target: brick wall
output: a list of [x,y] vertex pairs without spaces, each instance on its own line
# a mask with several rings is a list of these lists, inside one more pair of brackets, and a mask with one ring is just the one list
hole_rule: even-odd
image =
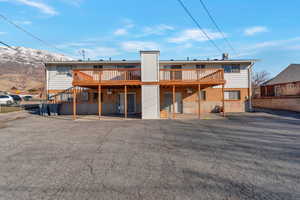
[[254,107],[263,108],[275,109],[284,110],[296,111],[300,112],[300,97],[275,97],[273,98],[265,98],[253,99],[253,105]]

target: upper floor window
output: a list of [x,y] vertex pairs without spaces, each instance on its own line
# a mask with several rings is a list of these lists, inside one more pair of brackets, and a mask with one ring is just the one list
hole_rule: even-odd
[[207,67],[203,64],[199,65],[196,65],[196,69],[205,69]]
[[166,69],[180,69],[183,67],[180,65],[164,65],[163,68]]
[[103,69],[103,65],[94,65],[93,68],[96,69]]
[[138,66],[134,65],[117,65],[117,68],[123,68],[127,69],[130,68],[128,69],[133,68],[138,68]]
[[240,65],[222,65],[222,69],[223,68],[225,73],[240,73]]
[[58,66],[56,67],[57,71],[58,76],[59,75],[63,75],[70,74],[71,70],[71,66]]

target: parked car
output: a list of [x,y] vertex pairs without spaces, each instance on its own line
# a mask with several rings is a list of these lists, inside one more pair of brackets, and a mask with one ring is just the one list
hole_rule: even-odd
[[9,95],[0,95],[0,104],[3,105],[10,105],[14,103],[14,99]]
[[19,103],[23,100],[22,99],[19,95],[9,95],[13,98],[14,102],[15,103]]
[[25,96],[24,95],[23,100],[28,101],[32,100],[34,98],[32,96],[26,95],[28,96]]

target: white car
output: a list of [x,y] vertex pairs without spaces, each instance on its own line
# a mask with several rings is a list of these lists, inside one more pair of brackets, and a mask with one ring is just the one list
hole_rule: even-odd
[[3,105],[10,105],[14,103],[14,101],[12,97],[8,95],[0,95],[0,104]]

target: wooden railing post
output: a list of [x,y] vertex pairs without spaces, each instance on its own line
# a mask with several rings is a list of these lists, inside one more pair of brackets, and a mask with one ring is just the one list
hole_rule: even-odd
[[198,84],[198,116],[199,120],[201,117],[201,113],[200,108],[201,110],[201,86],[202,85]]
[[224,90],[224,84],[222,84],[222,101],[223,113],[223,117],[225,117],[225,98],[224,95],[225,97]]
[[101,90],[102,90],[101,85],[98,85],[98,110],[99,120],[101,118],[102,108],[102,99],[101,101],[102,97]]
[[127,117],[127,85],[125,85],[125,89],[124,96],[125,100],[124,98],[124,105],[125,103],[124,108],[125,120]]
[[73,120],[76,120],[76,88],[74,88],[73,91]]
[[176,117],[175,108],[176,98],[176,94],[175,91],[176,93],[175,89],[175,85],[173,85],[173,119],[177,118]]

